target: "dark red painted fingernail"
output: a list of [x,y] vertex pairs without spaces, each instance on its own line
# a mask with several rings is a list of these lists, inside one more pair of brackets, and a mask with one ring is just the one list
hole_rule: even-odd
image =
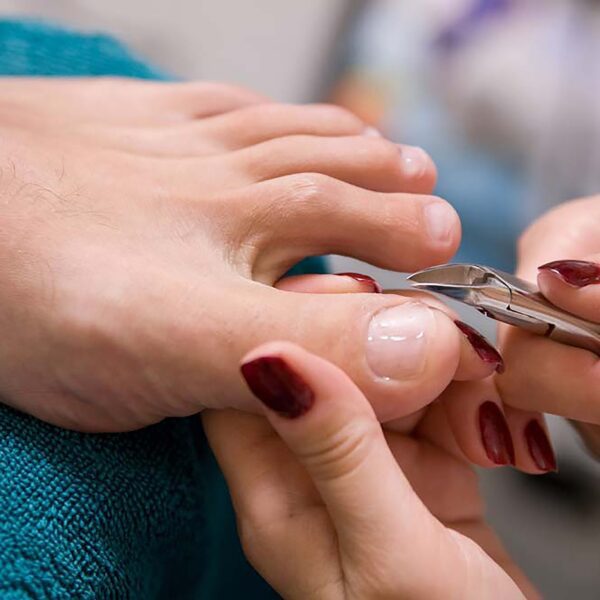
[[581,288],[593,284],[600,284],[600,265],[592,262],[576,260],[560,260],[547,263],[537,268],[540,270],[553,273],[560,277],[564,282],[575,287]]
[[500,354],[480,333],[470,326],[462,321],[456,320],[455,323],[458,328],[466,337],[478,355],[484,362],[495,365],[495,369],[498,373],[502,373],[504,370],[504,362]]
[[489,459],[497,465],[515,465],[515,453],[512,439],[508,425],[504,416],[498,405],[490,401],[486,401],[479,407],[479,423],[482,443]]
[[343,273],[336,273],[336,275],[349,277],[361,283],[365,283],[370,289],[368,290],[373,293],[382,293],[382,287],[376,280],[371,277],[367,275],[356,273],[348,272]]
[[241,372],[249,387],[254,394],[260,400],[270,409],[287,418],[296,418],[307,412],[314,403],[314,393],[301,377],[280,357],[274,356],[265,356],[250,361],[241,365]]
[[557,471],[557,463],[555,455],[547,435],[543,428],[537,420],[531,420],[526,426],[524,432],[529,452],[537,467],[541,470],[546,472],[553,471]]

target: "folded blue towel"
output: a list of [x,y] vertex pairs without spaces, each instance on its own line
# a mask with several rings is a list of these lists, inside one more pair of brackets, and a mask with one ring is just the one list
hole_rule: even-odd
[[[225,485],[208,447],[198,418],[171,419],[134,433],[102,435],[81,434],[53,427],[0,404],[0,595],[1,599],[48,598],[141,598],[198,599],[268,598],[277,597],[244,560],[237,539],[232,511]],[[105,35],[85,35],[35,22],[0,21],[0,74],[39,76],[116,75],[147,78],[163,78],[163,74],[131,56],[123,46]],[[303,263],[295,272],[323,272],[323,263],[317,258]]]

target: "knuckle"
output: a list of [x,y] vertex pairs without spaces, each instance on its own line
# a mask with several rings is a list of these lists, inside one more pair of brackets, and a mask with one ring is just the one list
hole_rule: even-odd
[[[254,202],[240,201],[240,212],[246,216],[243,236],[246,248],[250,237],[257,238],[257,247],[277,241],[288,246],[293,239],[305,239],[307,228],[335,214],[335,209],[330,201],[332,194],[331,189],[334,182],[324,175],[309,173],[284,176],[264,183]],[[250,231],[254,232],[251,236]]]
[[319,173],[301,173],[281,178],[280,182],[284,186],[286,205],[289,201],[295,205],[311,207],[318,203],[321,204],[324,198],[330,196],[335,181],[330,177]]
[[376,420],[363,417],[357,417],[350,420],[342,426],[322,436],[300,452],[299,458],[311,471],[318,479],[329,481],[351,477],[368,459],[375,445],[381,438],[382,434],[381,429]]

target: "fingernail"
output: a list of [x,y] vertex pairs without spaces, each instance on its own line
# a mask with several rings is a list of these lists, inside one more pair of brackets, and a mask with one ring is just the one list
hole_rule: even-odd
[[524,432],[529,452],[537,467],[544,472],[557,471],[557,463],[555,455],[547,435],[543,428],[537,420],[531,420],[527,425]]
[[382,138],[383,136],[381,132],[376,128],[371,126],[367,126],[363,131],[363,135],[367,137]]
[[515,455],[513,442],[507,422],[501,410],[494,402],[486,401],[479,407],[479,423],[482,443],[489,459],[496,465],[515,465]]
[[412,178],[417,178],[423,176],[430,164],[430,159],[428,154],[420,147],[404,145],[399,145],[400,154],[402,163],[402,169],[405,176]]
[[547,263],[537,268],[540,270],[556,274],[566,283],[575,287],[581,288],[593,284],[600,284],[600,265],[592,262],[576,260],[560,260]]
[[241,365],[242,374],[253,394],[270,409],[287,418],[296,418],[307,412],[314,403],[314,393],[301,377],[280,357],[274,356],[265,356],[250,361]]
[[389,380],[411,378],[417,376],[424,368],[428,335],[432,333],[435,326],[435,320],[432,312],[425,304],[414,302],[404,304],[382,310],[374,315],[369,325],[366,354],[368,363],[375,375]]
[[455,324],[464,335],[483,362],[495,365],[495,369],[498,373],[502,373],[504,370],[504,362],[499,352],[476,330],[467,324],[459,320],[455,320]]
[[446,243],[451,239],[452,233],[455,227],[457,219],[455,212],[446,202],[431,202],[423,207],[423,212],[427,231],[431,239],[440,243]]
[[382,289],[381,285],[374,279],[367,275],[357,273],[349,272],[345,272],[343,273],[336,273],[336,275],[349,277],[365,285],[367,289],[366,291],[374,293],[381,293]]

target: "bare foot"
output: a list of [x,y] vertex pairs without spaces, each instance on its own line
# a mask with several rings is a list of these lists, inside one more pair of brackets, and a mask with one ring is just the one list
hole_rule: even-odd
[[72,428],[99,431],[135,429],[170,416],[188,415],[207,407],[232,407],[254,410],[257,405],[234,366],[248,349],[271,339],[290,339],[343,367],[370,399],[381,420],[409,414],[436,398],[457,372],[462,336],[448,317],[410,298],[372,294],[301,294],[272,288],[289,267],[305,256],[330,253],[351,255],[390,270],[413,270],[450,259],[460,240],[460,225],[455,211],[444,201],[431,195],[436,170],[425,152],[364,134],[364,123],[340,108],[325,105],[289,106],[272,103],[251,92],[217,84],[170,84],[113,80],[6,80],[0,83],[0,199],[2,203],[0,317],[4,339],[0,351],[0,392],[6,402],[50,422]]

